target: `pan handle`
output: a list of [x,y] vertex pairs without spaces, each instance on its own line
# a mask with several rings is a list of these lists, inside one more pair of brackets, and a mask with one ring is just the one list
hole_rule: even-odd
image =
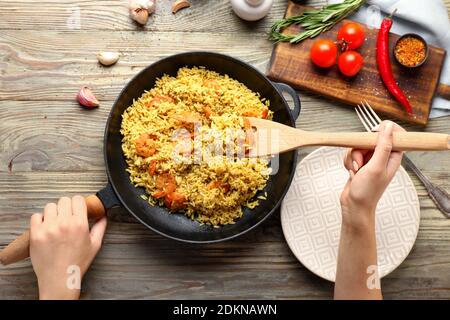
[[[116,206],[120,205],[120,202],[115,193],[110,183],[108,183],[104,188],[97,192],[95,196],[96,196],[98,200],[100,200],[106,210]],[[89,217],[91,218],[91,216],[89,213]]]
[[[90,219],[97,220],[101,218],[106,214],[106,210],[114,206],[120,204],[110,184],[109,184],[95,195],[90,195],[85,198],[87,206],[88,215]],[[8,265],[25,259],[29,257],[30,239],[30,231],[28,230],[21,235],[3,249],[0,253],[0,263],[4,265]]]
[[291,111],[290,109],[292,115],[294,119],[294,121],[297,120],[301,110],[301,102],[298,93],[290,86],[284,83],[272,82],[273,84],[277,89],[280,93],[285,92],[289,94],[292,98],[293,99],[294,107]]

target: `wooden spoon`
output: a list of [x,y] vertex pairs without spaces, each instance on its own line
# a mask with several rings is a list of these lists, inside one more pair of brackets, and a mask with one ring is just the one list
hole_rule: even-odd
[[[297,129],[272,121],[255,118],[247,118],[251,126],[256,129],[253,140],[254,142],[250,151],[250,157],[264,156],[281,153],[289,151],[305,146],[331,146],[346,147],[366,149],[374,149],[377,141],[378,133],[366,132],[314,132]],[[404,151],[429,151],[450,150],[450,135],[437,133],[407,132],[394,132],[393,137],[393,150]]]

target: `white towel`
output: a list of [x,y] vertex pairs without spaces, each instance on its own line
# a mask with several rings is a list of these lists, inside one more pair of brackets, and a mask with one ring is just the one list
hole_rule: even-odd
[[[352,19],[376,28],[379,28],[382,19],[396,8],[395,20],[391,31],[400,35],[411,32],[421,35],[429,44],[443,48],[447,51],[447,55],[444,64],[441,75],[440,83],[442,83],[450,85],[450,23],[446,6],[441,0],[368,0],[366,5],[350,17]],[[432,104],[432,109],[430,113],[430,118],[435,118],[450,115],[450,101],[439,97],[435,97]],[[329,4],[342,2],[344,0],[328,0]]]

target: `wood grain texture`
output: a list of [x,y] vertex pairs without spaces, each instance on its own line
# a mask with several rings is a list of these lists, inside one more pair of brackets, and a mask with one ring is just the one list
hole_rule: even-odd
[[[272,55],[268,75],[273,80],[287,83],[297,88],[304,88],[336,100],[353,105],[359,104],[365,99],[377,111],[392,117],[410,122],[424,125],[428,122],[428,118],[434,94],[439,83],[440,74],[446,53],[443,49],[430,46],[426,63],[422,66],[414,70],[408,70],[402,67],[391,58],[393,72],[398,83],[408,98],[413,109],[413,115],[409,115],[404,109],[391,95],[383,83],[380,77],[376,60],[376,46],[378,34],[378,29],[369,28],[363,25],[366,35],[366,42],[357,50],[364,58],[364,66],[358,74],[351,78],[346,78],[341,74],[336,66],[325,69],[318,68],[311,63],[310,52],[312,44],[318,39],[336,39],[338,31],[342,25],[351,20],[345,20],[315,39],[308,39],[299,44],[293,45],[289,43],[279,43],[275,45]],[[286,17],[296,16],[309,8],[289,1]],[[389,37],[391,52],[399,36],[391,33]],[[295,34],[299,32],[300,27],[295,25],[288,28],[283,32]]]
[[[42,209],[47,202],[55,201],[62,195],[91,194],[106,185],[102,148],[102,139],[105,122],[114,99],[127,80],[151,62],[177,52],[202,49],[226,53],[242,59],[265,72],[273,47],[265,35],[271,23],[284,15],[286,0],[276,0],[270,16],[255,24],[243,23],[231,13],[227,0],[193,1],[193,7],[173,17],[164,1],[158,1],[165,7],[152,20],[146,30],[141,30],[130,21],[123,7],[125,1],[29,0],[15,2],[0,0],[0,153],[0,247],[4,246],[28,228],[28,221],[31,214]],[[229,242],[205,246],[190,246],[165,239],[147,230],[119,207],[111,211],[108,229],[103,248],[87,275],[83,285],[83,299],[146,298],[237,298],[328,299],[332,297],[333,285],[311,274],[292,255],[285,242],[277,213],[259,228],[241,238]],[[401,266],[381,282],[385,299],[407,299],[424,298],[450,299],[450,222],[437,210],[418,179],[410,174],[419,194],[421,209],[421,225],[417,241],[412,252]],[[363,131],[352,109],[342,103],[330,101],[300,89],[303,109],[296,125],[303,130],[336,131]],[[37,299],[36,280],[29,260],[0,269],[0,299]],[[446,190],[450,189],[449,154],[417,152],[410,156],[424,173]],[[74,100],[78,87],[85,84],[91,85],[101,101],[100,109],[89,111],[81,109]],[[117,66],[105,68],[98,65],[94,54],[107,48],[121,51],[123,55]],[[409,129],[450,133],[449,118],[433,119],[422,129],[406,124]],[[67,29],[67,7],[80,6],[82,23],[80,29]],[[300,150],[300,159],[308,154],[313,148]],[[308,1],[307,5],[321,5],[326,1]],[[450,9],[450,0],[444,1]]]
[[[49,0],[45,1],[23,0],[15,2],[0,0],[0,29],[41,30],[103,30],[118,31],[128,30],[132,31],[137,30],[147,33],[158,31],[181,31],[210,33],[214,32],[225,33],[239,33],[243,31],[262,34],[267,31],[267,27],[273,23],[284,13],[286,6],[285,1],[275,1],[274,5],[268,16],[261,21],[254,23],[248,23],[239,19],[233,12],[228,1],[216,0],[191,0],[192,7],[172,14],[172,0],[165,0],[157,1],[155,13],[150,18],[146,26],[142,27],[134,23],[129,16],[127,4],[129,0],[86,0],[82,1],[74,0]],[[215,22],[211,23],[212,14]],[[315,1],[320,4],[326,1]]]
[[[0,88],[0,99],[17,100],[64,100],[73,102],[77,91],[84,84],[90,85],[100,100],[114,100],[125,83],[144,67],[166,56],[187,51],[217,51],[237,57],[264,71],[269,57],[266,53],[271,51],[271,45],[264,34],[254,35],[244,33],[236,35],[230,34],[210,34],[207,41],[193,32],[161,32],[147,34],[143,32],[134,33],[129,31],[109,32],[99,31],[94,33],[89,31],[49,31],[45,33],[39,31],[7,30],[0,33],[0,64],[1,68],[0,77],[2,84]],[[122,57],[114,67],[105,68],[98,64],[96,57],[97,52],[104,51],[121,51]],[[235,47],[236,41],[241,44]]]

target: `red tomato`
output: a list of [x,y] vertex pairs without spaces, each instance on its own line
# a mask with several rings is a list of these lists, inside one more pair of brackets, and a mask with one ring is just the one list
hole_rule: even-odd
[[364,60],[363,58],[358,52],[354,51],[348,51],[341,54],[338,61],[338,66],[341,73],[349,77],[355,76],[361,69],[364,64]]
[[326,39],[320,39],[315,41],[312,46],[310,52],[310,56],[313,63],[318,66],[323,68],[327,68],[332,66],[336,63],[338,50],[336,43],[330,40]]
[[350,50],[353,50],[358,48],[364,43],[365,39],[365,32],[362,26],[357,23],[350,22],[348,23],[347,23],[341,27],[338,33],[338,40],[340,41],[344,40],[347,44],[347,48]]

